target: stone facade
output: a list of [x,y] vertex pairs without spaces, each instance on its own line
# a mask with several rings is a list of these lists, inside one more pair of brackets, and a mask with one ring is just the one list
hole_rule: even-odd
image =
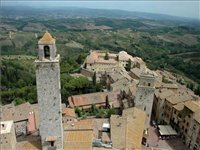
[[0,149],[5,150],[16,150],[16,137],[14,127],[14,125],[13,121],[2,121],[1,123],[0,132],[1,130],[0,135]]
[[[146,65],[142,59],[138,57],[133,57],[126,52],[125,51],[121,51],[118,53],[104,51],[98,50],[93,50],[95,51],[91,51],[89,57],[88,55],[83,65],[83,68],[90,71],[91,72],[101,73],[108,72],[112,72],[119,69],[124,69],[130,61],[131,63],[131,68],[136,67],[140,68],[141,69],[146,67]],[[106,54],[108,55],[108,59],[105,59]]]
[[[38,97],[39,113],[39,117],[40,121],[39,130],[41,136],[42,142],[42,149],[44,150],[51,149],[55,149],[59,150],[63,149],[63,139],[62,116],[61,94],[60,79],[60,72],[59,59],[59,54],[58,56],[57,54],[55,58],[56,51],[55,42],[52,44],[53,39],[49,33],[47,32],[39,42],[38,41],[39,47],[39,57],[40,58],[35,61],[36,65],[36,71],[37,93]],[[45,47],[46,45],[49,50],[48,54],[45,54]]]
[[188,132],[188,135],[186,137],[186,144],[189,148],[193,150],[197,150],[200,149],[200,123],[198,121],[194,120],[193,120],[190,125]]
[[135,102],[135,107],[139,108],[146,112],[146,129],[148,130],[150,122],[151,115],[153,102],[155,89],[154,85],[155,81],[155,77],[154,75],[147,72],[143,72],[140,76],[139,85],[138,84],[136,93]]

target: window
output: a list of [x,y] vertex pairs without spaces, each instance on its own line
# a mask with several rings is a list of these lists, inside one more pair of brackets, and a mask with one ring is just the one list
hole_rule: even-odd
[[51,141],[51,145],[53,148],[54,145],[54,141]]
[[151,86],[151,83],[148,83],[148,86]]
[[144,108],[144,111],[146,111],[146,105]]
[[188,121],[186,125],[188,126],[189,125]]
[[175,109],[174,114],[176,114],[176,110]]
[[187,133],[187,129],[185,129],[185,133]]
[[45,58],[49,58],[50,56],[50,50],[49,46],[44,46],[44,56]]
[[196,125],[194,123],[193,130],[196,130]]

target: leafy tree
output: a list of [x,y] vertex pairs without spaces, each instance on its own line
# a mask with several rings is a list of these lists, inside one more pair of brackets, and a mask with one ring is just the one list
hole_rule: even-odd
[[93,81],[93,85],[96,85],[96,72],[94,72],[92,80]]
[[107,115],[106,114],[104,109],[98,109],[98,113],[96,115],[97,118],[103,118]]
[[188,83],[187,85],[187,89],[188,88],[192,90],[194,90],[194,84],[192,83]]
[[81,111],[79,107],[76,107],[75,109],[75,113],[79,116],[77,117],[82,117],[82,115]]
[[195,94],[200,96],[200,85],[198,85],[194,92],[195,92]]
[[98,108],[97,110],[96,105],[92,104],[91,111],[92,115],[94,115],[98,112]]
[[14,100],[15,104],[15,105],[19,105],[25,102],[25,100],[21,98],[17,98]]
[[83,55],[80,54],[76,60],[76,61],[78,64],[82,64],[84,60],[84,59]]
[[106,117],[110,118],[112,114],[113,115],[116,114],[116,110],[113,108],[107,110],[107,114]]

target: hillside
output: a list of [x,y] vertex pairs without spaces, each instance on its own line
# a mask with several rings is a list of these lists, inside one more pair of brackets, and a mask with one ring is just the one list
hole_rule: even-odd
[[[80,64],[91,49],[105,49],[113,51],[119,51],[124,50],[133,55],[137,55],[146,61],[150,69],[164,69],[183,75],[183,77],[190,78],[190,81],[196,84],[200,84],[200,30],[197,21],[174,17],[143,13],[123,12],[115,10],[111,11],[83,9],[68,9],[52,10],[53,13],[45,13],[48,9],[31,9],[29,10],[24,8],[20,10],[14,9],[9,12],[10,8],[2,9],[0,29],[0,39],[2,59],[1,70],[4,71],[1,78],[4,81],[1,87],[5,92],[8,92],[10,88],[16,89],[17,88],[21,90],[22,85],[27,85],[28,81],[34,79],[34,59],[31,57],[26,57],[23,55],[36,56],[37,52],[37,41],[47,29],[52,35],[56,37],[57,48],[61,56],[61,73],[65,74],[78,71]],[[13,85],[13,83],[18,81],[22,77],[17,75],[11,80],[7,75],[12,74],[22,74],[21,69],[28,73],[25,83],[19,82],[19,84]],[[8,96],[4,101],[13,101],[15,98]],[[35,80],[28,85],[35,87]],[[19,68],[17,73],[14,68]],[[15,56],[19,54],[19,58]]]

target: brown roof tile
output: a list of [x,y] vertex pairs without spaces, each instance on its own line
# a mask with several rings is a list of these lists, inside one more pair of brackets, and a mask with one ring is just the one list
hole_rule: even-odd
[[200,110],[199,110],[195,112],[194,116],[194,120],[196,120],[199,124],[200,122]]
[[73,108],[66,108],[65,111],[65,116],[67,116],[76,117],[75,112]]
[[92,149],[93,133],[94,124],[94,120],[82,120],[80,121],[69,123],[64,124],[64,149],[71,150],[80,150],[85,149],[89,150]]
[[100,104],[105,103],[106,97],[107,95],[110,103],[111,103],[117,100],[117,96],[119,92],[99,92],[97,93],[92,93],[88,94],[76,95],[69,97],[68,98],[69,103],[70,107],[79,106],[85,106],[95,104]]
[[199,110],[200,110],[200,106],[197,102],[193,101],[188,101],[184,103],[185,106],[192,111],[195,112]]
[[130,109],[125,109],[122,116],[114,115],[112,115],[110,119],[111,129],[111,139],[113,143],[113,147],[119,149],[141,149],[141,143],[143,135],[143,133],[145,125],[145,112],[141,111],[140,109],[134,108],[128,108]]
[[55,43],[55,39],[53,38],[49,32],[45,32],[45,33],[41,39],[40,39],[38,43],[41,44],[54,44]]
[[172,107],[179,111],[183,110],[184,106],[184,103],[179,103],[175,105]]

